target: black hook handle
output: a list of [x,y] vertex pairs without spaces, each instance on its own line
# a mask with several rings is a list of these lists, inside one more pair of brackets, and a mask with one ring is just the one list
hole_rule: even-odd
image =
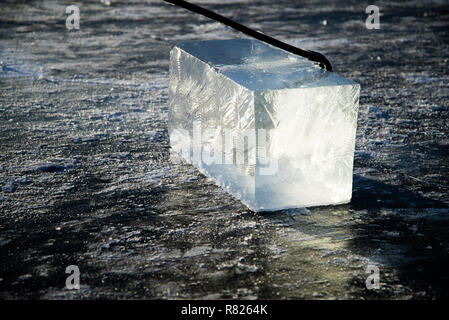
[[289,52],[308,59],[319,64],[320,67],[328,71],[332,71],[332,66],[328,59],[323,55],[317,52],[308,50],[304,50],[288,44],[245,26],[209,10],[183,0],[164,0],[164,1],[181,7],[191,11],[202,15],[226,25],[247,35]]

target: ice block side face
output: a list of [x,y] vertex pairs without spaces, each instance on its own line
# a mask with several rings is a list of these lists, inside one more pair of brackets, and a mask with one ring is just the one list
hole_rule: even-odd
[[277,169],[271,175],[257,175],[255,191],[258,211],[305,206],[316,206],[348,203],[351,199],[352,189],[353,164],[358,103],[360,88],[358,84],[341,85],[270,91],[263,92],[256,95],[255,110],[263,110],[270,109],[271,119],[276,124],[275,129],[270,131],[270,146],[271,162],[277,164]]
[[174,47],[170,54],[170,73],[169,96],[170,103],[168,127],[171,147],[181,155],[184,159],[193,164],[201,171],[215,180],[215,182],[246,203],[253,203],[255,186],[254,174],[256,145],[251,143],[237,147],[237,133],[246,133],[249,137],[254,131],[255,126],[254,109],[254,93],[221,74],[217,73],[213,67],[178,47]]
[[255,40],[238,39],[186,42],[178,44],[171,52],[169,97],[170,101],[169,118],[170,143],[183,157],[255,211],[266,211],[297,207],[346,203],[350,201],[352,192],[352,175],[358,103],[360,88],[359,84],[318,67],[309,61]]

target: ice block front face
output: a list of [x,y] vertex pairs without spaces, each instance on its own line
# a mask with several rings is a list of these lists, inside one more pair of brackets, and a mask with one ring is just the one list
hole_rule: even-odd
[[322,69],[305,59],[288,53],[256,40],[239,39],[235,40],[223,40],[184,42],[173,48],[170,55],[170,94],[169,130],[171,146],[186,159],[239,199],[254,211],[264,211],[298,207],[346,203],[350,201],[352,192],[352,176],[358,103],[360,88],[359,84]]

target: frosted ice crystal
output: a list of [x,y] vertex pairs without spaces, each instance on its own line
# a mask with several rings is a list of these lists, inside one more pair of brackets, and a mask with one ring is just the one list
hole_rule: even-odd
[[170,80],[169,93],[170,99],[169,126],[170,142],[173,149],[254,211],[263,211],[289,208],[347,203],[351,200],[353,161],[360,85],[352,81],[322,69],[306,59],[288,53],[256,40],[238,39],[183,42],[174,47],[170,54]]

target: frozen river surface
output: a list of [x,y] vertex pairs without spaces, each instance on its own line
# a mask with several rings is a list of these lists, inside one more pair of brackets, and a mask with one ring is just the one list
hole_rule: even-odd
[[[208,8],[297,46],[325,53],[337,73],[362,84],[355,159],[353,198],[349,205],[292,210],[261,214],[253,213],[189,165],[176,162],[171,158],[167,133],[168,72],[169,50],[180,40],[238,38],[243,36],[207,19],[157,1],[113,1],[80,1],[80,30],[70,31],[65,28],[66,8],[60,1],[2,1],[0,5],[0,201],[0,298],[119,298],[362,299],[421,299],[449,297],[449,72],[449,4],[445,1],[376,1],[381,11],[380,30],[367,30],[365,8],[359,1],[200,1]],[[65,267],[77,264],[81,273],[81,290],[65,290]],[[367,265],[376,265],[380,271],[380,289],[368,290],[365,286]]]

